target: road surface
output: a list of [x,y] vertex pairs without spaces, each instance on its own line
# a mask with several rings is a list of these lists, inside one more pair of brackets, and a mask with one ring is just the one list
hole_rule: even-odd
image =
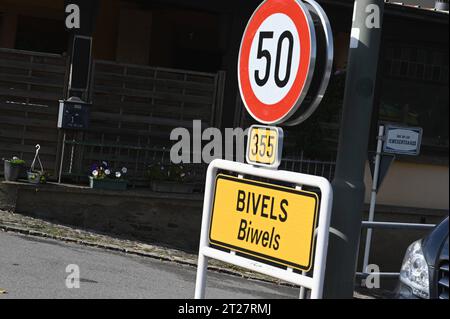
[[[91,299],[100,298],[192,298],[194,294],[194,288],[196,269],[188,266],[136,256],[122,254],[85,246],[29,236],[0,232],[0,290],[6,290],[7,294],[0,294],[0,299],[13,298],[87,298]],[[298,289],[269,284],[248,280],[225,274],[209,272],[208,276],[206,298],[232,298],[236,299],[259,298],[298,298]],[[66,288],[66,278],[70,275],[66,271],[66,267],[71,264],[79,266],[80,278],[80,288]]]

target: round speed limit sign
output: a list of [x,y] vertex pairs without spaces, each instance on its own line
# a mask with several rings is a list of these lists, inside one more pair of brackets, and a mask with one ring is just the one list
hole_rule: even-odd
[[312,81],[316,64],[317,46],[315,25],[309,9],[306,4],[299,0],[266,0],[256,10],[248,23],[242,39],[239,57],[238,70],[239,86],[244,105],[253,118],[262,123],[269,124],[279,124],[284,122],[294,115],[307,94]]

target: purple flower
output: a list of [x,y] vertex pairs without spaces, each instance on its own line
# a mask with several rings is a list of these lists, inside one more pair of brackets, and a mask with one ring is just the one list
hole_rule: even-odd
[[95,163],[91,165],[90,170],[91,172],[98,169],[98,164]]

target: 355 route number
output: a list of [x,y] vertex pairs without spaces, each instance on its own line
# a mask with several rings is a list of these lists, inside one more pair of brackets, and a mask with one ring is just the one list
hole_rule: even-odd
[[269,166],[279,166],[279,159],[281,151],[283,134],[281,128],[262,126],[251,126],[248,137],[247,156],[247,162],[258,165]]

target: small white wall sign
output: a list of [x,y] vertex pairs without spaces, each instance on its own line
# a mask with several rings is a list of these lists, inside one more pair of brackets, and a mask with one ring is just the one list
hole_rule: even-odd
[[417,156],[420,152],[421,143],[423,130],[419,127],[403,127],[392,125],[387,125],[386,128],[385,141],[383,151],[387,153],[410,155]]

